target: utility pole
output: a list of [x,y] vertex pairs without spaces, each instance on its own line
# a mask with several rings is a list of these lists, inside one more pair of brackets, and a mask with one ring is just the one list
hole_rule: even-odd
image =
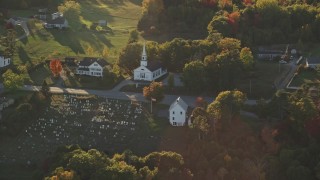
[[251,78],[250,80],[250,96],[252,91],[252,87]]

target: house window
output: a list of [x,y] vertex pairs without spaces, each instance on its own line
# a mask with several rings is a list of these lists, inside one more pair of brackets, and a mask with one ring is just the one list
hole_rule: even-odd
[[98,64],[94,64],[94,66],[98,66]]
[[172,113],[175,114],[174,110]]
[[173,122],[173,125],[176,126],[178,124],[175,122]]
[[182,111],[180,113],[182,116]]
[[172,120],[175,120],[175,117],[172,117]]

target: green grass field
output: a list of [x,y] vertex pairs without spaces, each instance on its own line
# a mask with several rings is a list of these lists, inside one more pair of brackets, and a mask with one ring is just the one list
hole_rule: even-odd
[[[112,29],[112,33],[104,33],[95,31],[88,29],[80,29],[76,26],[73,26],[67,30],[58,30],[54,29],[48,30],[44,29],[39,21],[32,20],[29,23],[29,27],[32,32],[29,37],[17,42],[17,52],[13,59],[15,64],[31,63],[36,64],[42,61],[46,58],[72,56],[101,56],[103,49],[107,47],[109,50],[109,55],[107,60],[112,63],[117,59],[120,51],[127,43],[129,36],[129,32],[135,29],[141,14],[141,7],[138,2],[127,0],[122,1],[100,0],[92,1],[87,0],[83,1],[80,1],[81,11],[79,19],[68,19],[69,24],[72,25],[78,22],[81,24],[86,24],[88,28],[94,23],[98,22],[100,20],[107,20],[108,27]],[[35,12],[28,10],[26,11],[18,10],[11,13],[17,16],[28,17]],[[87,52],[88,47],[93,48],[93,52],[89,53]]]
[[[273,88],[274,82],[280,75],[282,73],[286,71],[288,69],[284,66],[281,67],[279,73],[279,64],[275,62],[257,60],[256,63],[254,73],[251,78],[249,77],[243,77],[238,81],[236,83],[236,88],[246,93],[249,98],[257,98],[255,99],[264,98],[270,98],[276,90]],[[251,82],[251,94],[250,91],[250,80]]]
[[320,84],[320,72],[314,71],[302,71],[301,73],[295,76],[294,77],[292,81],[289,86],[294,87],[299,87],[303,85],[304,84]]

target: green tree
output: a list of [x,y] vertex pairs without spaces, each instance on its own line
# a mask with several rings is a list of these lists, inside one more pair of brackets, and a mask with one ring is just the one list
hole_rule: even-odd
[[131,44],[127,44],[127,45],[120,53],[119,58],[117,64],[121,67],[128,73],[132,73],[132,72],[135,68],[139,66],[139,64],[141,57],[142,45],[137,43],[129,43]]
[[8,70],[2,75],[3,79],[3,83],[4,87],[7,91],[14,91],[22,87],[24,82],[24,80],[22,76],[15,73],[11,70],[10,69]]
[[50,88],[47,83],[46,80],[44,80],[41,88],[41,91],[47,98],[50,94]]
[[183,73],[181,79],[184,84],[185,87],[192,91],[197,92],[203,91],[206,86],[206,78],[205,67],[202,61],[192,61],[192,62],[185,64],[185,66],[183,69]]
[[[70,25],[72,28],[79,29],[81,26],[81,22],[79,18],[80,16],[81,11],[81,7],[79,3],[77,1],[71,0],[65,0],[64,3],[59,6],[58,7],[58,11],[64,14],[64,15],[68,20],[69,18]],[[71,20],[72,18],[72,22]]]
[[134,31],[130,31],[130,35],[129,38],[128,43],[138,42],[139,36],[139,32],[136,30],[132,30]]
[[171,72],[168,77],[168,86],[170,89],[174,88],[174,76]]
[[149,100],[156,99],[156,102],[160,102],[164,97],[164,91],[163,86],[161,82],[152,82],[150,85],[143,88],[143,94],[145,98]]

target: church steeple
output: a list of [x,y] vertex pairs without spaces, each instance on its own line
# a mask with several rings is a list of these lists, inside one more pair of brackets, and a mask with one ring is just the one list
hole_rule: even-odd
[[141,60],[140,65],[143,66],[147,66],[147,59],[146,46],[144,42],[143,48]]

